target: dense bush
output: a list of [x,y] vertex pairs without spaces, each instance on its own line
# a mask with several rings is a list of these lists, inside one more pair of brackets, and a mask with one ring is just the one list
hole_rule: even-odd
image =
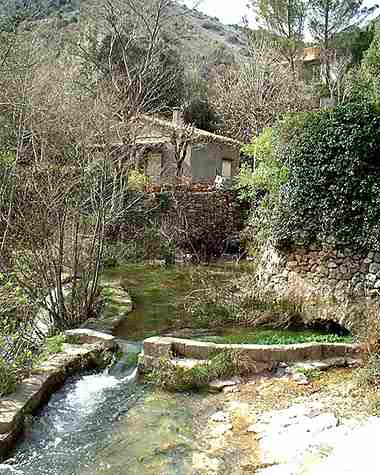
[[271,235],[272,221],[272,215],[278,204],[280,188],[288,181],[288,170],[286,166],[280,159],[283,146],[285,132],[289,126],[288,122],[283,122],[281,127],[264,129],[260,135],[253,138],[250,144],[244,146],[242,150],[249,162],[243,163],[237,176],[234,181],[233,187],[241,201],[250,203],[251,211],[247,226],[241,236],[246,245],[249,254],[255,254],[257,250]]
[[380,107],[374,104],[365,103],[340,105],[336,108],[303,115],[303,124],[290,140],[290,145],[287,149],[287,162],[289,169],[289,181],[281,192],[278,211],[275,216],[273,232],[278,241],[289,241],[303,244],[315,241],[333,244],[348,244],[363,248],[380,249]]

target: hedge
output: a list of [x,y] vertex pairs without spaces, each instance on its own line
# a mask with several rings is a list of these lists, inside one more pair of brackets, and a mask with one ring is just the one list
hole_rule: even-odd
[[380,108],[378,104],[342,104],[333,109],[304,114],[301,126],[290,140],[286,159],[289,170],[289,181],[282,190],[273,228],[274,237],[279,241],[305,244],[316,242],[378,250],[380,249]]

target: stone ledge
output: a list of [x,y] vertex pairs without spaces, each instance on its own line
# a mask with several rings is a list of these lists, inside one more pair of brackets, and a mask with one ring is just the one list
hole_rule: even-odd
[[[103,282],[102,287],[112,289],[112,296],[110,301],[106,305],[101,318],[95,318],[87,320],[82,326],[81,328],[91,329],[95,331],[110,334],[112,334],[116,328],[126,317],[133,309],[133,302],[128,292],[119,285],[111,282]],[[116,304],[121,310],[115,314],[107,316],[107,307],[110,307]]]
[[80,329],[67,330],[65,333],[66,340],[68,343],[91,344],[96,344],[98,343],[104,345],[104,347],[110,349],[114,349],[117,345],[114,337],[108,334],[100,332],[95,330],[84,328],[78,328]]
[[[64,344],[63,352],[52,356],[31,372],[30,376],[21,382],[14,393],[0,398],[0,461],[7,455],[14,445],[20,432],[22,432],[24,419],[26,415],[32,414],[47,401],[50,397],[64,382],[66,377],[85,367],[103,366],[108,362],[110,353],[117,349],[115,338],[108,335],[101,336],[97,335],[98,342],[82,345]],[[91,330],[86,337],[91,339],[95,338]],[[85,330],[81,330],[82,338],[86,339]]]
[[327,358],[340,357],[358,357],[360,352],[360,346],[355,344],[332,343],[308,343],[288,345],[256,345],[220,344],[167,337],[153,337],[145,340],[143,344],[143,354],[140,360],[140,369],[143,370],[147,367],[152,367],[154,361],[162,357],[170,358],[174,357],[203,360],[207,360],[219,353],[229,351],[235,351],[252,361],[252,366],[254,369],[256,363],[268,363],[266,364],[285,362],[284,363],[311,360],[322,360]]

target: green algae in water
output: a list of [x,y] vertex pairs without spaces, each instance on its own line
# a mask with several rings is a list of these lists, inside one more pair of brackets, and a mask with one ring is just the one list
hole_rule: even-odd
[[[137,341],[189,324],[189,315],[185,314],[183,307],[184,298],[192,291],[199,288],[199,283],[201,278],[211,279],[221,285],[231,281],[236,276],[247,270],[247,268],[234,265],[212,266],[176,266],[168,269],[158,265],[145,264],[126,264],[114,269],[107,270],[102,277],[106,281],[114,281],[119,283],[130,292],[133,302],[134,309],[114,332],[115,336]],[[114,306],[114,311],[118,314],[119,309]]]
[[262,329],[251,330],[245,329],[230,329],[224,331],[218,335],[208,336],[197,338],[197,340],[222,344],[250,344],[271,345],[286,344],[309,343],[353,343],[353,338],[351,335],[341,336],[324,332],[311,330],[312,329],[294,330]]
[[[143,264],[126,264],[106,271],[103,276],[104,281],[116,282],[129,291],[133,301],[134,309],[119,326],[114,332],[115,336],[131,340],[140,341],[151,336],[155,336],[166,332],[194,325],[183,309],[183,301],[191,291],[199,289],[200,280],[204,278],[217,284],[223,285],[230,282],[236,277],[248,271],[250,267],[238,265],[186,266],[176,266],[169,268],[145,263]],[[337,342],[352,343],[352,336],[341,336],[321,331],[306,329],[289,330],[238,328],[211,331],[217,336],[198,338],[204,341],[232,344],[287,344],[317,342],[324,342],[333,343]],[[117,302],[113,302],[108,308],[108,316],[112,317],[112,312],[119,313],[120,309]]]
[[199,450],[199,442],[197,436],[201,429],[202,424],[200,420],[212,409],[213,401],[198,395],[189,395],[168,393],[159,391],[154,391],[145,394],[135,406],[120,420],[111,434],[107,446],[96,457],[93,463],[85,470],[80,471],[80,475],[123,475],[127,473],[131,475],[183,475],[193,473],[192,468],[193,453]]

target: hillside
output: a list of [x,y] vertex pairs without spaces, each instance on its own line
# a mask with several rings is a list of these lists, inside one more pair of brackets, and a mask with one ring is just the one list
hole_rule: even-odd
[[[206,57],[220,50],[225,57],[244,55],[246,44],[244,33],[241,27],[237,25],[225,25],[215,17],[211,17],[195,9],[191,9],[184,5],[173,2],[174,27],[179,38],[179,46],[185,60],[194,57]],[[71,31],[75,28],[79,28],[79,19],[85,10],[84,6],[88,3],[77,0],[14,0],[0,1],[0,14],[7,15],[15,15],[18,7],[30,6],[34,12],[33,17],[37,20],[45,20],[59,15],[61,27]]]
[[244,55],[246,47],[246,39],[242,28],[237,25],[227,25],[222,23],[218,18],[209,16],[195,9],[190,9],[183,5],[176,4],[175,8],[182,17],[183,21],[186,26],[185,38],[182,40],[188,52],[202,56],[207,56],[214,50],[218,48],[223,48],[234,55]]

